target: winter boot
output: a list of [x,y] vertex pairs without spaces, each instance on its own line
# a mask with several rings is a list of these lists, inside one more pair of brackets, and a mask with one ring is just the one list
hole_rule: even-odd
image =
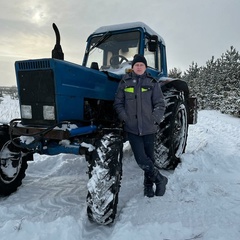
[[153,183],[147,175],[145,173],[144,178],[144,196],[146,196],[150,198],[150,197],[154,197]]
[[154,171],[153,182],[154,182],[156,186],[155,195],[158,196],[162,196],[165,194],[166,188],[166,184],[167,186],[168,181],[167,177],[164,176],[160,174],[160,173],[156,168]]

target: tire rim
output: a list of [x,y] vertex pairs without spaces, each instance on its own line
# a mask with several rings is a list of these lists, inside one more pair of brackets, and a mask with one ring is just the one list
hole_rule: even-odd
[[177,115],[175,119],[174,136],[175,154],[175,155],[178,159],[182,154],[184,151],[186,145],[187,133],[187,113],[186,108],[184,104],[181,104],[178,109]]
[[19,159],[12,160],[11,156],[10,158],[12,152],[10,151],[9,151],[8,147],[11,142],[9,141],[7,142],[6,142],[2,149],[0,153],[0,178],[2,182],[6,183],[10,183],[14,181],[17,177],[20,171],[22,162],[22,155],[19,156]]

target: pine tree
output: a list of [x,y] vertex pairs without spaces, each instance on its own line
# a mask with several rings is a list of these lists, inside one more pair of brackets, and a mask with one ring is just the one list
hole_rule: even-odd
[[182,71],[180,69],[174,68],[170,70],[169,71],[168,75],[170,78],[174,78],[181,79],[182,77]]
[[197,96],[198,100],[199,109],[214,109],[219,110],[224,113],[231,114],[240,117],[240,56],[238,52],[235,48],[231,46],[229,50],[219,58],[215,60],[214,56],[206,62],[206,66],[198,67],[197,63],[192,62],[192,65],[189,66],[189,70],[185,71],[183,76],[183,80],[187,81],[190,89],[190,94]]

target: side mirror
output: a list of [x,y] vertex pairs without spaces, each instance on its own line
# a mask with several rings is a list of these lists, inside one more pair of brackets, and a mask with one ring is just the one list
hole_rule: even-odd
[[151,52],[155,52],[157,50],[158,46],[158,36],[156,35],[152,35],[149,40],[148,45],[148,50]]

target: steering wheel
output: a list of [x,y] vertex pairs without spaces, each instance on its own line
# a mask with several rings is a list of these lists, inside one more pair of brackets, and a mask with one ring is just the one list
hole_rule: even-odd
[[123,63],[123,61],[129,62],[128,61],[128,59],[122,55],[113,55],[110,59],[110,65],[114,67],[114,66],[118,66]]

